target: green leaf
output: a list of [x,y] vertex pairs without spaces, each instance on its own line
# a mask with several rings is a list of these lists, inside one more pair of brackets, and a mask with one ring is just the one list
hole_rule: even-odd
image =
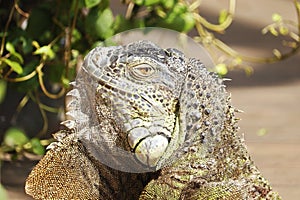
[[134,3],[141,6],[151,6],[159,3],[161,0],[134,0]]
[[225,63],[220,63],[216,65],[215,68],[217,73],[222,76],[226,75],[228,72],[228,71],[227,67]]
[[181,32],[187,32],[191,30],[195,25],[195,21],[193,13],[189,12],[188,8],[185,4],[181,3],[177,3],[171,10],[167,12],[166,16],[162,16],[157,20],[156,20],[155,24],[150,24],[150,26],[158,26],[167,28],[175,30]]
[[139,28],[145,27],[145,20],[141,18],[133,19],[127,19],[123,16],[121,15],[117,15],[115,18],[113,26],[114,31],[118,33],[118,32],[122,32],[130,29]]
[[280,22],[282,20],[282,16],[277,13],[273,13],[275,14],[272,14],[272,20],[275,22]]
[[12,70],[19,74],[22,74],[23,73],[23,69],[22,67],[18,62],[12,61],[6,58],[3,58],[2,61],[4,62],[12,68]]
[[98,32],[100,33],[99,35],[103,38],[107,38],[113,35],[112,25],[113,25],[114,20],[112,11],[108,8],[104,10],[103,11],[97,21],[98,29],[99,27]]
[[269,29],[269,31],[272,35],[277,36],[279,35],[278,31],[274,28],[276,27],[271,26]]
[[279,31],[281,35],[287,35],[289,33],[289,29],[287,27],[281,26],[280,28],[279,26]]
[[15,127],[10,127],[5,133],[3,143],[4,141],[4,144],[10,147],[22,146],[22,145],[26,144],[29,140],[25,133],[25,132],[20,129]]
[[23,57],[22,58],[21,54],[17,53],[15,50],[14,46],[9,42],[7,42],[5,46],[6,50],[13,56],[15,57],[22,63],[24,62]]
[[11,55],[15,57],[21,62],[19,63],[22,63],[24,62],[22,55],[16,52],[13,54]]
[[47,46],[43,46],[39,48],[34,52],[32,53],[35,55],[45,55],[49,57],[49,59],[53,59],[55,56],[55,54],[53,50],[52,50],[50,45],[45,45]]
[[181,15],[182,18],[184,22],[184,25],[182,30],[183,32],[187,32],[191,30],[195,25],[195,21],[192,13],[185,13]]
[[0,80],[0,105],[2,103],[5,98],[6,94],[7,84],[7,82],[3,80]]
[[49,51],[51,51],[51,47],[48,45],[44,46],[43,46],[39,48],[34,52],[33,53],[34,55],[43,54],[49,54]]
[[5,46],[6,50],[12,54],[16,53],[15,52],[15,49],[13,45],[9,42],[7,42]]
[[34,40],[33,42],[32,40],[32,44],[35,48],[39,49],[37,48],[40,48],[40,46],[38,42]]
[[72,39],[71,37],[72,43],[74,43],[80,41],[80,40],[82,37],[82,35],[78,29],[74,28],[72,34]]
[[226,10],[221,10],[220,13],[218,21],[219,21],[219,24],[221,24],[227,19],[228,15],[228,11]]
[[165,1],[161,1],[162,4],[165,8],[169,9],[173,7],[175,3],[175,0],[163,0]]
[[111,12],[110,8],[107,8],[102,11],[98,9],[92,8],[88,16],[87,17],[85,24],[87,32],[94,37],[105,39],[112,36],[114,33],[113,25],[114,21],[114,19],[112,11]]
[[100,0],[85,0],[85,5],[87,8],[91,8],[97,5],[102,1]]
[[61,81],[64,86],[64,87],[68,88],[70,85],[70,80],[64,77],[63,78],[62,76]]
[[185,13],[189,10],[188,9],[186,5],[182,3],[177,3],[174,7],[172,11],[172,13],[176,14],[180,14]]
[[30,141],[32,148],[32,152],[38,155],[44,155],[45,153],[45,147],[43,146],[38,138],[32,138]]

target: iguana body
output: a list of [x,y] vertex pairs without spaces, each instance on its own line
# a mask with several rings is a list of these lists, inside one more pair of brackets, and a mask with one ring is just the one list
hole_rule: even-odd
[[272,190],[269,184],[262,176],[251,160],[244,143],[237,134],[238,127],[234,114],[235,110],[231,105],[230,99],[220,78],[206,69],[200,61],[186,58],[181,52],[175,49],[162,49],[150,42],[142,41],[124,46],[97,48],[90,52],[74,85],[74,89],[68,94],[74,98],[69,105],[71,109],[68,114],[72,119],[64,123],[68,128],[53,135],[59,141],[52,145],[46,155],[32,171],[26,182],[26,192],[37,199],[280,199],[279,195]]

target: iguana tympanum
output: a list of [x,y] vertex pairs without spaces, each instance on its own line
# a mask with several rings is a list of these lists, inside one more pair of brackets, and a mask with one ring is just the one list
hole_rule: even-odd
[[243,140],[237,134],[238,128],[235,108],[231,104],[230,98],[221,79],[216,74],[209,72],[199,60],[185,57],[183,53],[175,49],[163,49],[148,41],[138,41],[125,46],[97,47],[88,54],[72,89],[68,94],[72,99],[68,106],[70,119],[64,122],[66,129],[55,133],[54,137],[57,141],[49,146],[49,151],[33,170],[27,179],[25,188],[26,193],[37,199],[169,199],[207,199],[211,200],[224,199],[280,199],[279,195],[271,189],[270,185],[255,166],[250,158]]

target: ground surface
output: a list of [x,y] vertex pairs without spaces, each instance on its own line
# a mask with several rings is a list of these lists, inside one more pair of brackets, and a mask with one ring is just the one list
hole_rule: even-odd
[[[239,123],[241,128],[240,133],[244,133],[245,140],[251,155],[257,165],[264,175],[272,184],[273,188],[279,192],[283,198],[288,200],[299,199],[300,193],[300,114],[300,108],[299,104],[300,94],[300,54],[286,61],[280,63],[269,65],[254,65],[255,73],[250,77],[246,77],[242,71],[238,71],[230,72],[228,76],[233,79],[228,85],[228,89],[232,94],[233,103],[238,108],[245,112],[238,116],[243,119]],[[290,19],[295,19],[294,11],[289,0],[267,0],[263,1],[257,0],[249,1],[243,0],[239,0],[237,7],[238,11],[236,21],[227,33],[222,39],[226,41],[243,52],[249,55],[268,55],[267,52],[276,44],[269,38],[262,38],[258,29],[271,22],[270,17],[272,13],[277,12]],[[8,190],[9,199],[15,200],[30,199],[23,192],[23,186],[24,180],[29,172],[31,164],[26,162],[16,166],[4,165],[2,169],[2,180]],[[226,1],[211,0],[209,1],[204,1],[203,13],[213,20],[219,8],[226,8]],[[263,136],[257,135],[263,128],[267,133]]]

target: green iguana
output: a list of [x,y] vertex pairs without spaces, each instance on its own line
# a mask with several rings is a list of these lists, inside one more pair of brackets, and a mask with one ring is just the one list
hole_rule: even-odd
[[125,46],[97,47],[88,54],[80,72],[73,84],[74,88],[67,94],[73,98],[68,106],[70,119],[64,122],[66,129],[55,133],[54,137],[57,141],[49,146],[49,151],[33,170],[27,179],[25,188],[27,193],[36,199],[152,199],[207,199],[211,200],[224,199],[281,199],[279,195],[273,191],[267,180],[263,177],[250,158],[243,140],[237,134],[238,128],[235,114],[236,110],[232,105],[222,80],[215,73],[209,72],[199,60],[185,57],[183,53],[175,49],[163,49],[148,41],[138,41]]

